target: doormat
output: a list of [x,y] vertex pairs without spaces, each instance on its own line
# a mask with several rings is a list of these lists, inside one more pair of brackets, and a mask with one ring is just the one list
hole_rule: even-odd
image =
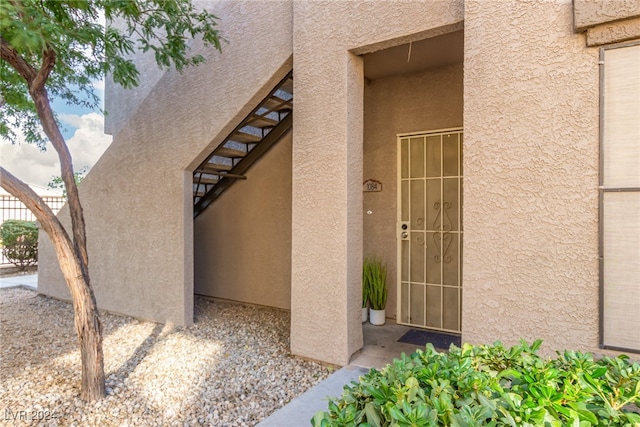
[[398,342],[402,342],[420,346],[424,346],[428,343],[431,343],[436,349],[448,350],[451,344],[461,347],[461,336],[445,333],[432,331],[415,329],[411,329],[398,339]]

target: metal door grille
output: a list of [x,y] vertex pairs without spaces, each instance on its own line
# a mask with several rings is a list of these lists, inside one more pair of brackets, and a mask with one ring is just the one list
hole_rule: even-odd
[[462,292],[461,269],[462,241],[462,129],[450,129],[416,134],[398,135],[398,189],[398,323],[437,330],[459,333],[461,329],[461,302]]

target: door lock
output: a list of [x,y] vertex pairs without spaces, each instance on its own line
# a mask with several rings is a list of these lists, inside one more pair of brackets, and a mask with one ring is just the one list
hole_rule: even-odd
[[400,226],[398,232],[399,230],[399,238],[402,239],[408,239],[409,237],[408,228],[409,230],[409,223],[407,222],[403,222],[399,223]]

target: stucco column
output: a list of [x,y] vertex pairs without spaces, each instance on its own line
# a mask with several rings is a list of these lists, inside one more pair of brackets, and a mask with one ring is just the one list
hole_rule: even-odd
[[340,40],[327,40],[307,28],[317,25],[304,2],[294,2],[294,90],[295,94],[292,181],[292,231],[291,350],[297,355],[340,365],[347,364],[351,355],[363,346],[360,306],[362,249],[362,159],[363,79],[361,59],[351,54],[340,44]]
[[182,241],[183,261],[182,267],[184,276],[183,285],[183,312],[185,325],[192,325],[194,321],[194,261],[194,234],[193,230],[194,226],[192,210],[192,185],[193,176],[191,172],[185,171],[183,175],[183,229],[184,237]]

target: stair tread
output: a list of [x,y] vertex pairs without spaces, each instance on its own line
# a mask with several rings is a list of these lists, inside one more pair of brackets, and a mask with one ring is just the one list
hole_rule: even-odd
[[262,138],[259,136],[251,134],[244,132],[237,131],[232,135],[230,139],[236,142],[243,143],[254,143],[259,142]]
[[272,97],[267,99],[263,105],[266,108],[270,111],[275,111],[290,110],[292,107],[292,101],[286,101],[276,97]]
[[[237,174],[226,172],[211,172],[211,174],[217,175],[220,179],[224,178],[239,179],[246,179],[246,176],[241,174]],[[219,181],[215,183],[217,184]]]
[[240,158],[245,156],[247,154],[243,151],[242,151],[225,147],[220,147],[215,151],[215,155],[222,157],[233,158]]
[[196,171],[200,171],[204,173],[207,173],[207,171],[215,171],[213,172],[227,171],[231,170],[232,166],[230,165],[219,164],[211,163],[206,163],[200,166],[200,168]]
[[263,116],[257,115],[253,115],[246,123],[259,128],[271,127],[276,126],[278,122],[275,120]]
[[197,177],[199,178],[195,177],[194,176],[193,183],[197,185],[198,184],[213,185],[217,183],[218,181],[218,179],[213,178]]
[[280,89],[290,94],[293,94],[293,79],[287,79],[289,80],[285,81],[279,89]]

